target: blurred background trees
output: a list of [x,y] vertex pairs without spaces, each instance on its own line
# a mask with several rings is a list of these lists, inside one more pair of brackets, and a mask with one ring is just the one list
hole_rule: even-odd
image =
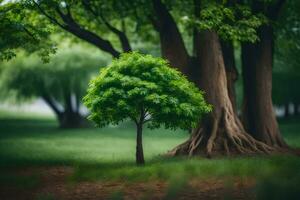
[[30,100],[36,98],[42,98],[45,102],[54,112],[59,122],[60,127],[66,128],[79,127],[87,125],[83,111],[81,107],[81,100],[86,91],[90,77],[97,72],[101,66],[105,66],[106,62],[100,53],[94,53],[92,54],[83,47],[71,45],[63,47],[52,57],[49,63],[43,63],[39,57],[34,54],[29,56],[25,53],[21,54],[15,59],[9,62],[3,62],[1,65],[1,88],[2,98],[14,99],[19,102]]
[[[275,60],[273,74],[274,75],[273,82],[273,97],[274,103],[278,106],[284,107],[284,116],[287,117],[291,115],[298,115],[299,110],[300,98],[300,88],[299,90],[300,82],[300,27],[300,12],[299,14],[300,6],[300,2],[296,1],[289,1],[285,7],[284,6],[284,11],[277,25],[276,34],[277,35],[275,51]],[[291,106],[293,107],[291,110]]]

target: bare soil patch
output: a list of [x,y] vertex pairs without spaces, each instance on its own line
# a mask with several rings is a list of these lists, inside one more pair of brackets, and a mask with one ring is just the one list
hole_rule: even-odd
[[190,180],[178,190],[173,191],[170,185],[165,181],[133,182],[121,181],[117,182],[113,181],[85,182],[73,183],[68,182],[68,177],[72,175],[73,169],[69,167],[41,167],[39,168],[30,168],[19,170],[8,170],[7,173],[13,173],[18,176],[37,176],[39,181],[36,186],[27,188],[8,185],[1,183],[0,188],[0,200],[32,200],[36,199],[59,200],[88,200],[111,199],[114,197],[121,196],[126,200],[149,199],[178,199],[182,200],[189,199],[201,200],[214,199],[256,199],[253,190],[256,180],[248,178],[217,179],[213,178],[207,179],[196,179]]

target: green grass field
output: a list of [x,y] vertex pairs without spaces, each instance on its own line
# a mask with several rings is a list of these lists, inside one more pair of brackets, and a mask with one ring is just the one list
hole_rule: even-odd
[[[0,165],[11,165],[15,164],[22,165],[30,165],[34,164],[41,165],[61,164],[66,165],[89,164],[100,164],[104,162],[116,163],[119,162],[135,162],[135,130],[133,124],[128,122],[114,127],[112,126],[101,129],[97,128],[64,130],[58,129],[54,119],[43,117],[24,117],[14,118],[12,115],[9,119],[0,119],[0,158],[1,156]],[[186,139],[188,135],[182,131],[172,131],[159,129],[157,130],[145,130],[144,135],[144,147],[146,160],[149,160],[165,152]]]
[[[286,188],[288,188],[290,197],[299,197],[298,187],[300,183],[300,158],[295,156],[280,155],[276,156],[269,156],[213,159],[195,158],[166,158],[160,156],[189,137],[188,133],[179,130],[173,131],[161,129],[155,130],[145,130],[144,137],[144,149],[146,160],[146,166],[142,167],[135,166],[135,130],[133,124],[128,122],[117,126],[112,126],[100,129],[92,128],[86,129],[62,130],[58,129],[55,120],[49,117],[26,114],[9,114],[1,111],[0,116],[0,168],[15,167],[19,168],[38,166],[70,166],[76,169],[70,180],[74,182],[83,181],[112,180],[140,181],[161,180],[173,180],[193,178],[220,177],[253,177],[259,180],[259,188],[263,196],[265,191],[274,191],[275,199],[281,195],[286,195]],[[300,120],[296,119],[280,120],[280,127],[285,139],[292,147],[300,148]],[[8,177],[0,173],[0,182],[7,181]],[[29,184],[35,180],[19,180],[14,181]]]

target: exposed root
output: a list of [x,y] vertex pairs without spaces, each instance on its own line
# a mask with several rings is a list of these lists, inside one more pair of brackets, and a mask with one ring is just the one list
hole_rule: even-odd
[[242,125],[237,117],[232,113],[227,110],[223,109],[222,114],[218,117],[214,117],[213,120],[206,121],[203,125],[195,130],[192,135],[190,139],[175,148],[167,154],[172,156],[179,155],[187,155],[191,156],[196,155],[203,155],[209,157],[221,155],[223,156],[238,155],[270,154],[279,150],[268,145],[256,140],[245,131]]
[[217,120],[214,120],[213,123],[213,127],[211,132],[211,136],[209,138],[206,146],[207,150],[207,156],[210,157],[211,157],[212,151],[216,137],[217,137],[217,131],[219,122],[218,118]]
[[[201,134],[196,134],[195,138],[193,139],[189,146],[189,150],[188,153],[189,151],[189,156],[192,156],[193,154],[193,153],[198,146],[202,140],[203,139],[203,135]],[[202,132],[202,129],[198,130],[201,132]]]

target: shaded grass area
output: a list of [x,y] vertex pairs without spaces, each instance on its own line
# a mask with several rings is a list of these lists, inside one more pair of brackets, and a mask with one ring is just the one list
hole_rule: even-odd
[[38,176],[36,175],[32,175],[22,176],[11,173],[4,172],[6,173],[0,172],[0,186],[13,187],[15,187],[19,189],[30,189],[34,188],[40,184],[40,181]]
[[300,148],[300,117],[292,117],[294,118],[283,119],[279,119],[279,125],[281,132],[284,137],[285,141],[292,147],[296,148]]
[[[135,153],[135,131],[132,123],[124,123],[119,126],[112,126],[100,129],[95,128],[71,130],[61,130],[56,128],[57,124],[53,118],[27,115],[23,116],[6,115],[0,112],[0,168],[12,167],[65,165],[74,167],[75,171],[69,181],[73,182],[86,181],[141,181],[162,180],[170,182],[170,191],[175,190],[179,183],[186,183],[188,179],[195,178],[203,179],[208,178],[229,178],[234,177],[245,178],[254,177],[257,181],[256,191],[258,199],[300,199],[298,188],[300,184],[300,157],[283,155],[273,156],[245,157],[225,159],[181,158],[164,158],[160,155],[188,138],[188,134],[183,131],[171,131],[162,129],[145,131],[144,140],[146,163],[145,167],[138,167],[134,165]],[[288,144],[296,148],[300,148],[300,119],[290,119],[288,120],[280,120],[280,128]],[[26,177],[13,176],[8,184],[25,185],[35,185],[39,183],[35,176]],[[0,185],[9,182],[6,174],[0,172]]]
[[76,166],[76,172],[73,177],[74,181],[83,180],[115,180],[138,181],[147,181],[160,179],[165,180],[170,180],[184,177],[188,179],[197,177],[202,178],[217,177],[215,178],[230,177],[240,177],[244,178],[251,177],[259,177],[284,174],[289,175],[300,175],[300,161],[298,157],[292,156],[274,156],[270,157],[262,157],[222,159],[216,159],[212,160],[204,159],[196,159],[176,158],[161,160],[153,160],[143,167],[139,167],[132,164],[117,163],[113,165],[109,163],[93,166]]

